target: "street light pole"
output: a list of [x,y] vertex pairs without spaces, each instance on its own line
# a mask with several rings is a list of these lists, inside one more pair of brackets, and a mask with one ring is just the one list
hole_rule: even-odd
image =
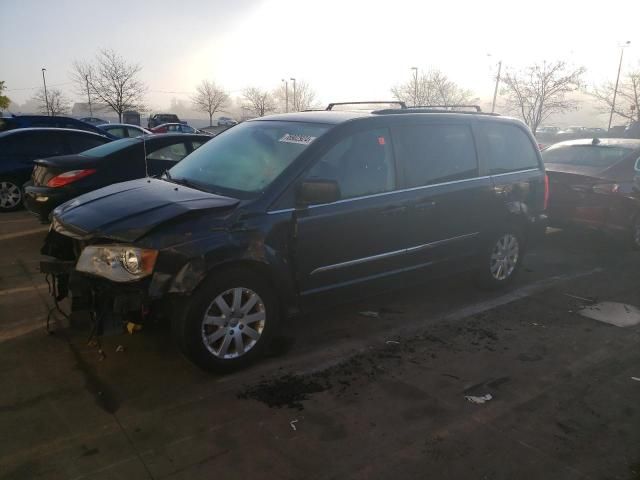
[[42,72],[43,81],[44,89],[45,102],[47,111],[47,116],[50,116],[50,112],[48,98],[45,74],[46,68],[43,67],[41,70]]
[[418,84],[418,68],[416,67],[411,67],[411,68],[414,72],[414,107],[417,106],[418,102],[417,96]]
[[90,92],[89,87],[89,80],[88,82],[89,74],[85,75],[86,88],[87,90],[88,103],[90,115],[91,118],[93,116],[92,112],[92,108]]
[[297,99],[296,88],[296,79],[292,77],[292,78],[289,79],[293,82],[293,107],[294,111],[298,111],[298,106],[296,103]]
[[613,98],[608,127],[609,132],[611,128],[612,118],[614,112],[617,93],[619,83],[619,79],[621,71],[624,49],[627,46],[632,42],[628,41],[619,48],[621,48],[619,64],[616,81],[615,85]]
[[496,104],[497,96],[501,75],[502,60],[501,59],[498,63],[498,70],[497,74],[495,87],[494,92],[491,112],[494,113]]
[[288,93],[288,81],[284,79],[280,80],[285,83],[285,97],[286,109],[286,113],[288,113],[289,106]]

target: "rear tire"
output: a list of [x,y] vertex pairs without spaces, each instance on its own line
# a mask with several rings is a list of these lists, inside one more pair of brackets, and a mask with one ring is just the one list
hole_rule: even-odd
[[237,269],[218,270],[202,283],[188,301],[185,313],[175,319],[172,325],[174,335],[184,354],[197,365],[205,370],[225,373],[244,368],[263,356],[279,327],[280,317],[278,300],[271,286],[257,273],[249,269]]
[[524,251],[524,243],[522,234],[516,228],[510,228],[492,236],[483,250],[480,261],[480,267],[477,273],[477,280],[480,287],[493,290],[505,287],[512,283],[520,269]]
[[22,207],[24,196],[20,183],[14,179],[9,177],[0,177],[0,212],[8,212],[18,210]]

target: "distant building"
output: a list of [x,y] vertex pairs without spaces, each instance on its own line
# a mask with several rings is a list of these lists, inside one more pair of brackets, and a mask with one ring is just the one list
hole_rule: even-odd
[[91,103],[92,111],[92,115],[90,115],[89,107],[87,102],[75,102],[72,107],[71,111],[71,115],[77,117],[99,116],[108,117],[113,117],[113,111],[108,105],[100,103]]

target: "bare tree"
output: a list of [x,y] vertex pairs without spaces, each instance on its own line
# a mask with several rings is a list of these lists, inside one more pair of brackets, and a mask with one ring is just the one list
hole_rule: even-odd
[[503,88],[501,93],[506,96],[507,108],[518,114],[535,135],[538,126],[552,114],[564,112],[577,109],[577,102],[567,96],[580,88],[585,67],[571,68],[563,61],[557,61],[552,63],[534,64],[519,72],[507,72],[503,79]]
[[444,73],[436,69],[431,69],[418,76],[412,75],[410,80],[403,84],[394,87],[390,90],[395,98],[406,103],[411,106],[422,105],[445,105],[443,106],[466,104],[470,102],[472,98],[472,92],[462,88],[453,81],[448,78]]
[[0,110],[2,110],[8,108],[11,102],[8,96],[3,95],[3,92],[6,88],[5,83],[4,81],[0,81]]
[[95,76],[94,67],[90,64],[85,62],[75,61],[73,63],[73,68],[71,74],[71,78],[75,86],[75,92],[79,95],[86,96],[90,116],[93,116],[98,98],[92,89],[90,80]]
[[250,112],[257,117],[261,117],[276,110],[275,100],[270,92],[253,87],[248,87],[243,92],[243,96],[244,102],[242,108]]
[[316,93],[309,83],[303,80],[298,80],[295,85],[295,89],[290,81],[288,87],[283,84],[273,92],[273,96],[277,104],[278,111],[298,112],[314,108],[318,106],[316,102]]
[[[615,104],[614,113],[615,114],[631,122],[640,121],[640,67],[639,69],[628,73],[621,79],[618,86]],[[591,95],[597,99],[601,106],[603,112],[610,113],[612,109],[615,86],[615,82],[607,82],[593,89]]]
[[228,106],[230,97],[228,93],[217,86],[213,81],[203,80],[200,85],[196,88],[196,94],[190,98],[195,109],[208,114],[211,126],[213,125],[212,120],[214,114],[218,111],[223,111]]
[[89,85],[89,97],[94,98],[107,105],[117,113],[120,121],[122,121],[122,115],[125,110],[140,109],[146,89],[145,84],[136,78],[141,70],[140,64],[129,63],[120,55],[113,50],[103,49],[97,53],[94,63],[75,62],[72,77],[78,87],[83,83]]
[[37,102],[40,113],[54,116],[68,113],[70,108],[70,100],[58,89],[49,89],[48,88],[46,98],[45,95],[44,89],[39,89],[33,97],[33,100]]

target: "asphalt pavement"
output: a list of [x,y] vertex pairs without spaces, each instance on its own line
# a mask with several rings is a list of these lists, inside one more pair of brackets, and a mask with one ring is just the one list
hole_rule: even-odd
[[[638,278],[640,255],[619,241],[595,233],[550,231],[542,244],[529,252],[516,284],[506,292],[479,291],[468,276],[437,280],[288,321],[270,357],[259,365],[226,377],[201,372],[177,352],[166,325],[148,325],[142,332],[104,337],[100,346],[88,341],[89,328],[52,323],[53,334],[43,328],[51,307],[46,282],[38,272],[38,251],[47,230],[25,212],[1,215],[0,226],[0,430],[0,479],[191,479],[344,479],[432,478],[445,479],[640,479],[640,328]],[[585,317],[582,311],[603,311],[601,301],[619,305],[625,328]]]

